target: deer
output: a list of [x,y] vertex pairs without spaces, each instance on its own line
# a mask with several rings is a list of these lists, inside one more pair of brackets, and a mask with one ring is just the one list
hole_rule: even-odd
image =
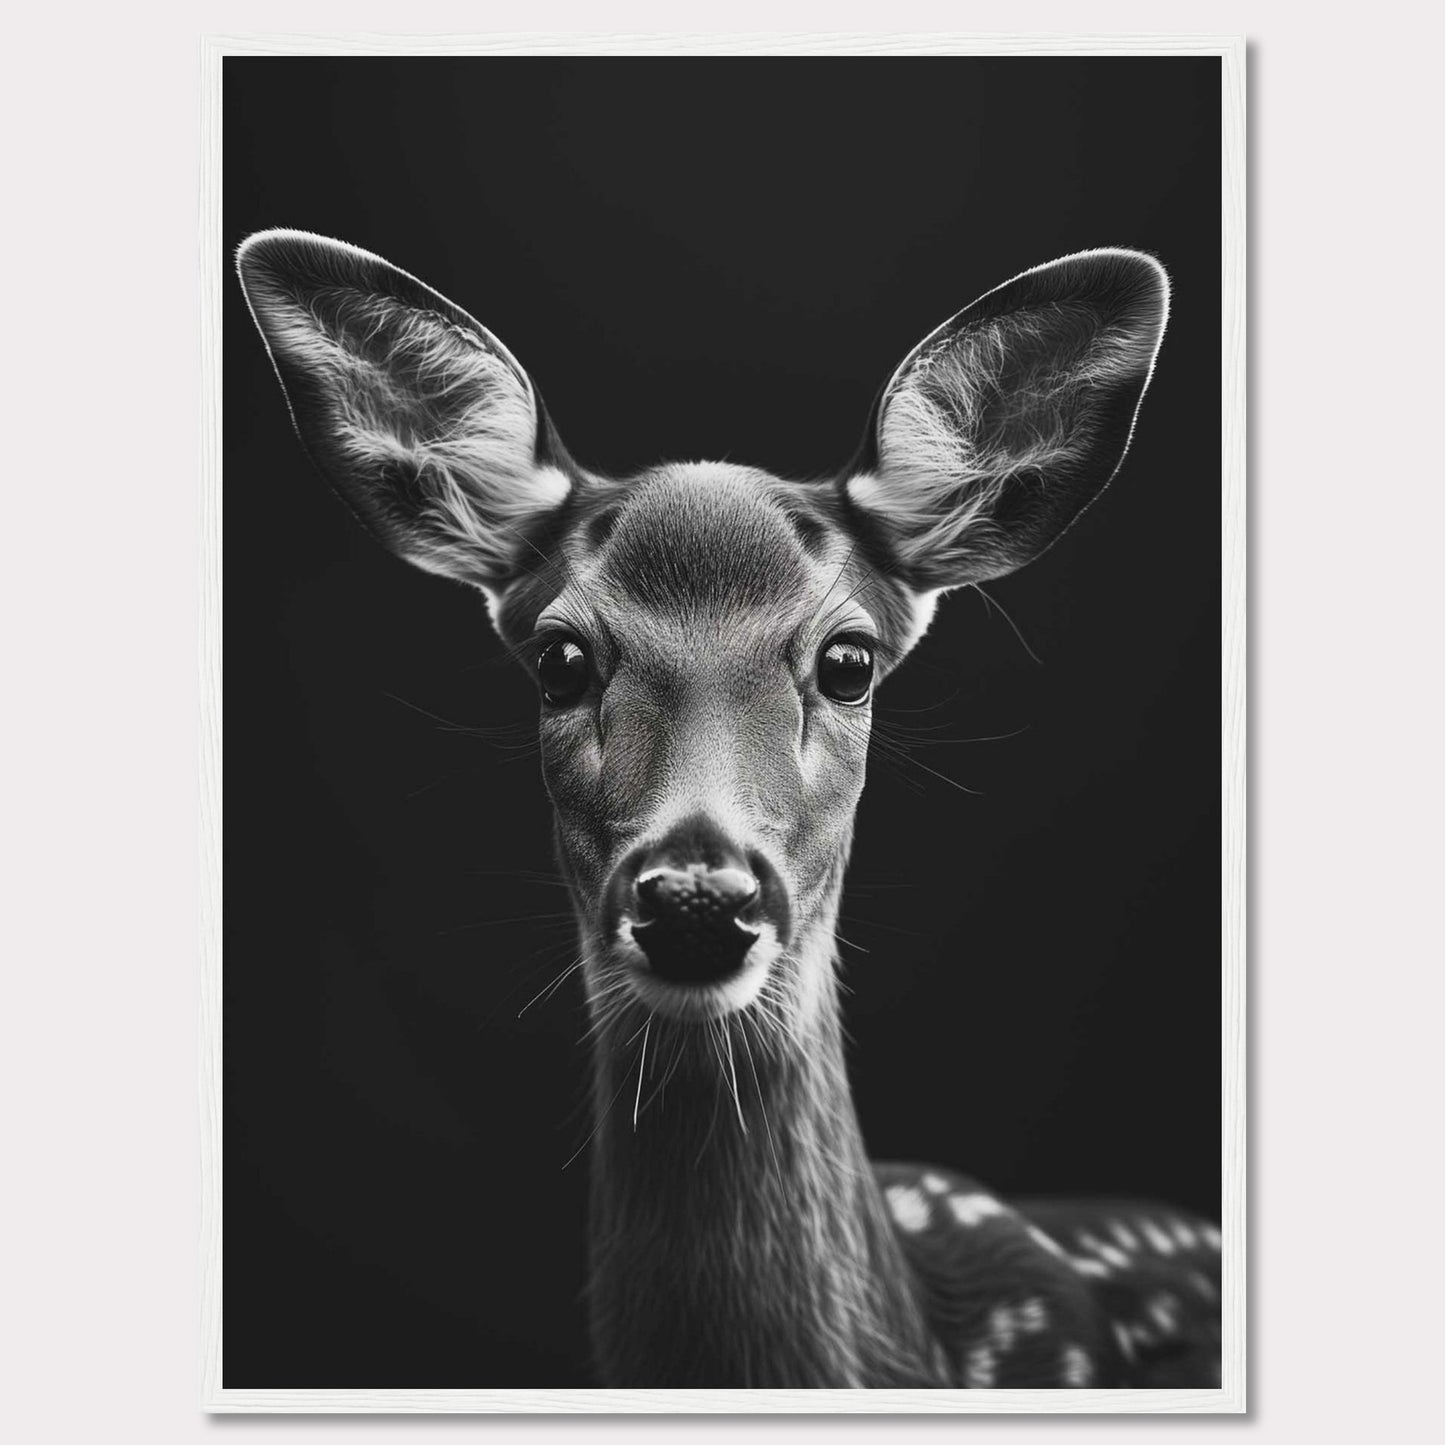
[[953,1167],[869,1160],[846,1071],[836,928],[877,689],[931,626],[941,596],[1011,574],[1050,548],[1111,481],[1124,459],[1167,324],[1170,286],[1161,263],[1136,249],[1085,250],[1023,272],[959,310],[909,352],[876,395],[857,454],[840,472],[801,482],[733,462],[662,463],[627,478],[598,474],[569,455],[530,376],[495,335],[438,292],[369,251],[299,230],[264,230],[239,245],[237,272],[306,454],[359,523],[401,560],[480,592],[497,635],[537,684],[542,779],[553,809],[556,852],[576,916],[591,1076],[588,1320],[597,1379],[610,1387],[1006,1389],[1219,1386],[1221,1233],[1208,1219],[1152,1202],[1005,1200]]

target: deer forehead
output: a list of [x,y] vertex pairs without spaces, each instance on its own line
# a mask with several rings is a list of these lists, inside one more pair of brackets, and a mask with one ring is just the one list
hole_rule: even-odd
[[492,617],[505,641],[516,647],[545,621],[617,639],[634,661],[650,649],[657,657],[705,648],[720,656],[778,661],[792,644],[811,644],[844,630],[869,631],[876,637],[879,677],[889,672],[916,641],[932,614],[935,594],[919,592],[879,558],[876,530],[860,531],[843,488],[824,482],[796,482],[725,462],[665,464],[623,482],[594,477],[575,481],[551,553],[532,548],[548,566],[528,568],[502,595],[491,595]]
[[[589,556],[572,547],[574,587],[587,595],[571,599],[603,614],[611,627],[637,637],[661,639],[680,630],[702,637],[710,634],[738,650],[775,648],[811,621],[834,579],[839,618],[867,619],[861,603],[850,601],[838,575],[851,549],[847,535],[809,495],[809,489],[749,469],[717,463],[696,463],[658,468],[632,483],[623,494],[577,528],[588,539]],[[604,535],[599,546],[589,540]]]

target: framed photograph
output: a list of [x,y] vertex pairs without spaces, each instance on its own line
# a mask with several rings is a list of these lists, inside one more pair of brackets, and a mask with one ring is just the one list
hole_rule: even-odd
[[483,41],[212,38],[205,44],[206,809],[204,1402],[213,1411],[1235,1412],[1244,1409],[1244,51],[1234,38],[809,37],[790,42],[684,37]]

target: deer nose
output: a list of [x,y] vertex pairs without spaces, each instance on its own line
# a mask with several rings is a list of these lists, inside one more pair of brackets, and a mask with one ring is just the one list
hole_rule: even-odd
[[760,884],[753,874],[738,867],[695,865],[644,867],[636,879],[637,918],[631,931],[655,975],[679,983],[716,983],[736,973],[761,931],[743,920],[742,915],[760,894]]
[[680,923],[691,919],[704,927],[734,919],[759,893],[759,883],[750,873],[731,867],[712,869],[695,866],[687,869],[655,868],[639,876],[636,884],[637,896],[646,916],[653,918],[668,917]]

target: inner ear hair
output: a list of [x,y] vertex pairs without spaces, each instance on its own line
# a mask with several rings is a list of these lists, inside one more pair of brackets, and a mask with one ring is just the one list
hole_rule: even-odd
[[874,468],[849,478],[848,497],[876,517],[891,540],[895,563],[919,587],[955,587],[1006,574],[1045,551],[1108,484],[1127,450],[1139,402],[1148,383],[1167,315],[1168,285],[1161,265],[1140,252],[1086,252],[1025,273],[983,297],[931,334],[902,363],[882,395],[874,436]]
[[351,246],[298,232],[266,232],[242,245],[237,264],[253,314],[269,349],[303,443],[332,486],[382,542],[415,566],[487,587],[501,586],[516,569],[521,530],[565,500],[571,484],[561,470],[538,463],[539,405],[528,376],[497,339],[459,307],[380,258]]

